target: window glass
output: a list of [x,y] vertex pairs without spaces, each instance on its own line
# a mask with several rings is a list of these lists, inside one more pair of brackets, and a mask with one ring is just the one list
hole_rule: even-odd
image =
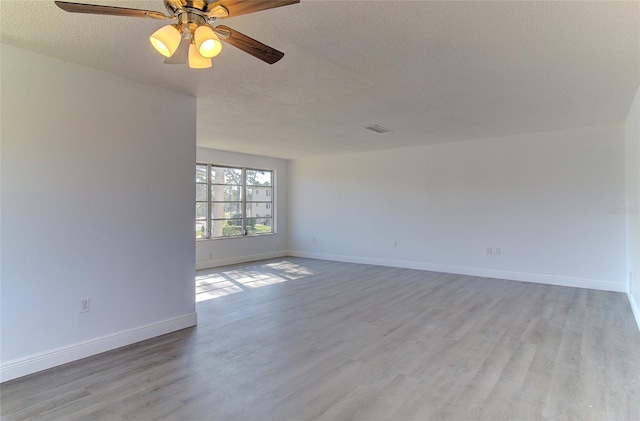
[[196,239],[216,238],[273,233],[273,183],[274,173],[270,170],[241,168],[199,163],[196,167]]
[[272,171],[260,170],[249,169],[246,170],[247,176],[247,185],[268,186],[272,186]]
[[201,183],[207,183],[207,166],[205,165],[196,165],[196,182]]

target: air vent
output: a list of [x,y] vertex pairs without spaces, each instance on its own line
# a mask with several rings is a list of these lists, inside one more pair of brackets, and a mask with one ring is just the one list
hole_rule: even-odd
[[387,133],[392,131],[379,125],[375,124],[376,125],[366,126],[365,128],[371,131],[378,133]]

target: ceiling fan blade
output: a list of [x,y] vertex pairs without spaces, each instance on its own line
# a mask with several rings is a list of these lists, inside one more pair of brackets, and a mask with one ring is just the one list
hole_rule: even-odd
[[263,61],[269,64],[273,64],[281,59],[285,54],[279,51],[228,27],[223,25],[220,25],[215,28],[216,33],[220,35],[220,39]]
[[209,7],[223,6],[224,8],[228,10],[228,17],[232,17],[255,12],[299,3],[301,0],[221,0],[210,4]]
[[62,1],[55,1],[55,4],[63,10],[67,12],[106,15],[131,17],[152,18],[166,20],[171,20],[176,18],[174,17],[165,15],[161,12],[137,9],[87,4],[66,2]]
[[178,47],[172,56],[165,58],[164,63],[167,64],[183,64],[187,63],[190,43],[191,39],[187,36],[188,37],[183,37]]

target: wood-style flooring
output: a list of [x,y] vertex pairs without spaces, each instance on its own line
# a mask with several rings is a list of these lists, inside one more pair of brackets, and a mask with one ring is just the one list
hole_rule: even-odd
[[197,272],[198,326],[1,384],[1,420],[284,420],[640,420],[640,335],[625,294],[403,269],[294,258],[284,258]]

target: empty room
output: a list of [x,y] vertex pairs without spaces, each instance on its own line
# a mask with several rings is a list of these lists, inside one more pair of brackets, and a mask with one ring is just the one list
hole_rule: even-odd
[[83,3],[48,0],[1,0],[0,7],[0,413],[1,420],[214,420],[218,421],[389,420],[640,420],[640,1],[565,2],[561,1],[94,0]]

